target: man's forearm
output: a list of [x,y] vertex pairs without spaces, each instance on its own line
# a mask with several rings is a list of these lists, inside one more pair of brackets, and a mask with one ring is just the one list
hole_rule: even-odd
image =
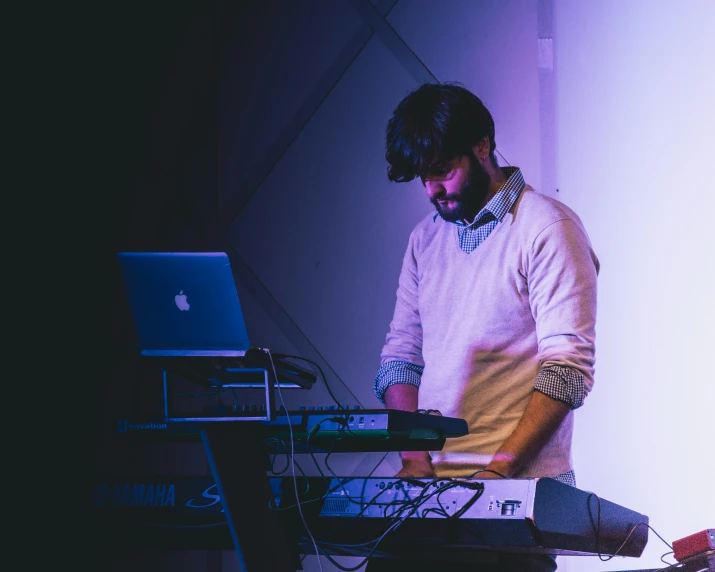
[[387,409],[394,409],[408,411],[416,411],[418,407],[418,387],[404,383],[397,383],[387,388],[384,394],[385,404]]
[[[416,411],[418,408],[418,387],[400,382],[389,387],[384,393],[385,405],[387,409],[392,409],[408,411]],[[427,451],[407,451],[399,453],[403,461],[430,461],[430,457]]]
[[538,391],[534,391],[523,415],[516,428],[505,440],[486,469],[495,471],[506,477],[513,477],[531,459],[539,452],[558,428],[571,409],[570,405],[552,398]]

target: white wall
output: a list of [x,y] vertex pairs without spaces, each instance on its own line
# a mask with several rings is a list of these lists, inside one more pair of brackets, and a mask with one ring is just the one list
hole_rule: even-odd
[[[652,527],[669,542],[715,525],[715,495],[712,488],[713,369],[712,365],[715,263],[706,218],[714,207],[713,186],[707,169],[715,152],[715,80],[711,79],[715,63],[715,1],[613,0],[553,0],[556,96],[558,197],[581,214],[601,261],[595,388],[576,417],[575,458],[579,487],[649,516]],[[549,0],[399,0],[386,18],[397,39],[375,33],[276,162],[228,231],[229,240],[274,303],[332,369],[340,399],[376,407],[371,385],[392,309],[399,265],[411,227],[431,209],[419,184],[393,185],[385,180],[384,125],[394,105],[418,82],[395,53],[400,41],[441,81],[460,81],[480,96],[495,115],[498,148],[508,161],[523,168],[527,181],[538,188],[543,176],[541,159],[551,141],[544,141],[537,45],[539,24]],[[277,35],[265,38],[263,76],[236,68],[234,89],[227,91],[227,109],[237,95],[251,91],[250,104],[223,116],[228,141],[221,164],[222,198],[227,199],[266,153],[348,42],[364,23],[353,2],[321,2],[314,0],[275,14]],[[272,324],[260,301],[239,284],[255,344],[293,352],[298,338]],[[559,571],[617,570],[661,567],[660,555],[669,550],[652,532],[643,558],[602,562],[596,557],[561,557]],[[287,397],[290,406],[330,403],[322,386]],[[375,455],[335,462],[345,474],[366,474],[374,468]],[[314,558],[307,558],[306,570],[318,569]],[[395,468],[387,462],[382,468],[391,475]]]
[[[596,385],[577,417],[575,456],[580,487],[650,516],[650,526],[669,542],[715,525],[715,466],[712,437],[715,408],[715,377],[712,361],[715,350],[715,255],[713,251],[712,213],[715,208],[715,187],[709,172],[715,153],[715,34],[709,31],[715,23],[715,1],[691,0],[675,3],[660,0],[580,1],[556,0],[554,40],[557,72],[558,168],[561,198],[581,214],[603,266],[600,274]],[[606,563],[589,559],[567,559],[559,570],[609,570],[662,567],[660,556],[670,549],[651,532],[644,556],[636,562],[616,559]]]

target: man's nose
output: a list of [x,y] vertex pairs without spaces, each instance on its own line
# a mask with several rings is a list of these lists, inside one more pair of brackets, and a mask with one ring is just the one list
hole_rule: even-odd
[[444,186],[438,181],[425,180],[425,187],[428,197],[432,200],[440,198],[445,192]]

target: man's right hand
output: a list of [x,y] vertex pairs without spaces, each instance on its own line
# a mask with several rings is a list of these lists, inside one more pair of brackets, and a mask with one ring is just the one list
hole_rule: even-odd
[[[404,451],[400,453],[402,464],[402,469],[397,473],[396,477],[400,478],[405,477],[420,477],[431,478],[436,477],[429,453],[425,451]],[[403,383],[397,383],[388,387],[384,394],[386,407],[392,409],[407,411],[416,411],[418,407],[418,388],[414,385]]]
[[403,467],[396,475],[397,478],[417,477],[432,478],[436,476],[434,470],[434,468],[430,460],[421,460],[403,459],[402,462]]

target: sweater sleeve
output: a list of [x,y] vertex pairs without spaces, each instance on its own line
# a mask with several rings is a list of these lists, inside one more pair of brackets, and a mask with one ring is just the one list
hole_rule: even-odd
[[527,264],[529,296],[532,314],[535,321],[541,370],[535,382],[535,389],[568,403],[574,408],[579,407],[593,386],[595,359],[596,286],[599,262],[582,227],[573,219],[563,219],[549,225],[536,238],[529,253]]
[[422,355],[422,327],[418,304],[418,271],[415,250],[415,240],[414,232],[411,236],[404,256],[399,278],[393,315],[381,354],[381,367],[391,361],[405,362],[416,366],[425,367]]

